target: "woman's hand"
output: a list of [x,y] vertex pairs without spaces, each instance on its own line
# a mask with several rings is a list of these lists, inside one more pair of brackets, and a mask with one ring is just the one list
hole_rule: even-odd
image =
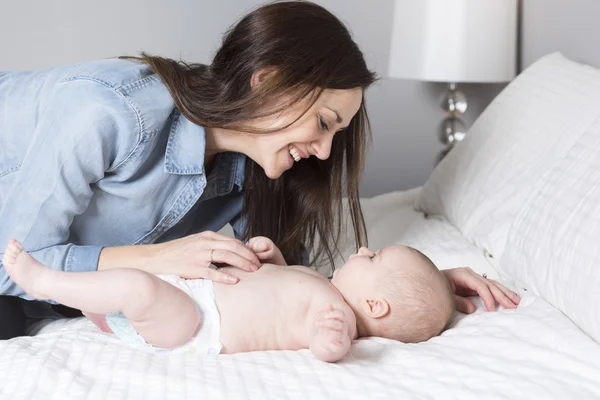
[[516,308],[520,301],[520,297],[515,293],[506,288],[499,283],[493,280],[485,278],[477,274],[469,267],[441,270],[450,284],[453,292],[457,310],[461,312],[469,314],[474,312],[476,307],[467,297],[479,295],[483,300],[486,310],[491,311],[495,310],[497,303],[508,309],[512,309]]
[[278,265],[287,265],[287,264],[281,252],[271,239],[266,237],[258,236],[252,238],[247,242],[246,246],[253,251],[260,261],[264,263],[268,263]]
[[151,265],[148,269],[155,273],[173,273],[189,279],[203,278],[218,282],[232,284],[239,282],[239,278],[209,267],[213,264],[217,266],[227,265],[251,272],[258,270],[261,265],[257,256],[239,240],[210,231],[207,231],[159,244],[153,245],[150,256]]

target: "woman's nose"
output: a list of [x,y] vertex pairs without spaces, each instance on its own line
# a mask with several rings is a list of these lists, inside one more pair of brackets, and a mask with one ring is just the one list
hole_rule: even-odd
[[333,138],[333,133],[325,135],[326,136],[317,141],[312,142],[311,145],[316,157],[322,160],[325,160],[329,158],[331,151],[332,142]]

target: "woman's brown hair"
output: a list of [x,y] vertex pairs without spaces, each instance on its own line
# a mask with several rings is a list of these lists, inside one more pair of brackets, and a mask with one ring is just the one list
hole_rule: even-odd
[[[324,8],[308,1],[287,1],[270,3],[247,14],[226,33],[221,46],[210,65],[190,64],[144,54],[139,59],[148,64],[168,88],[178,109],[191,121],[201,126],[222,128],[252,133],[270,132],[283,129],[296,121],[269,131],[258,131],[244,124],[253,119],[277,113],[308,98],[310,108],[324,89],[339,89],[366,88],[376,80],[375,75],[367,68],[363,55],[342,22]],[[300,262],[304,246],[318,259],[324,256],[332,262],[339,241],[344,211],[342,199],[346,194],[357,247],[367,244],[366,229],[359,201],[359,182],[370,132],[364,100],[345,132],[334,135],[330,157],[326,161],[313,157],[300,161],[278,179],[270,180],[260,166],[248,158],[246,163],[243,214],[246,218],[245,238],[262,235],[271,238],[279,247],[289,264]],[[274,71],[267,80],[253,88],[250,84],[253,73],[264,68]]]

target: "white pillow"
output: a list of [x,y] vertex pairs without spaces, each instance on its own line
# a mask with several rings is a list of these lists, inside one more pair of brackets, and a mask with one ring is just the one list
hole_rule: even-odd
[[563,157],[559,158],[537,182],[525,203],[521,208],[509,233],[505,253],[500,262],[502,269],[526,287],[530,288],[563,312],[596,341],[600,342],[600,154],[600,115],[585,131]]
[[418,202],[418,208],[429,214],[441,214],[459,229],[468,240],[485,249],[497,259],[501,258],[509,229],[518,211],[536,183],[553,162],[565,153],[600,114],[600,71],[568,60],[557,52],[541,59],[521,74],[494,100],[473,125],[464,141],[458,144],[438,165],[425,185]]
[[462,267],[469,267],[479,274],[484,274],[491,279],[499,279],[499,274],[494,268],[494,262],[484,250],[473,245],[451,224],[443,218],[435,217],[421,218],[415,220],[400,234],[391,237],[388,245],[399,244],[410,246],[419,250],[431,259],[440,270]]
[[[469,266],[478,273],[485,273],[491,278],[499,278],[484,250],[472,245],[455,227],[442,218],[435,217],[425,218],[423,214],[414,210],[421,188],[416,188],[408,191],[386,193],[372,198],[361,198],[361,205],[363,210],[369,238],[369,248],[374,251],[391,245],[402,244],[414,247],[430,257],[439,269],[445,269],[465,266]],[[343,231],[348,235],[341,241],[339,252],[336,256],[334,265],[338,268],[342,266],[349,255],[355,252],[353,234],[350,222],[346,217]],[[325,275],[329,275],[331,270],[328,264],[316,268]]]

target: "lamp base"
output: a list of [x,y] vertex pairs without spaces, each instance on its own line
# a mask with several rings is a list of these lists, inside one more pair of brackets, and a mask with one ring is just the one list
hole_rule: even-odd
[[466,126],[463,120],[457,117],[452,116],[445,118],[442,122],[440,141],[448,147],[452,147],[456,142],[463,140],[466,135]]
[[466,110],[468,106],[466,96],[456,88],[456,83],[449,83],[442,102],[441,107],[447,116],[442,122],[440,136],[440,140],[446,147],[445,154],[454,146],[454,144],[464,139],[467,129],[466,125],[460,117]]

